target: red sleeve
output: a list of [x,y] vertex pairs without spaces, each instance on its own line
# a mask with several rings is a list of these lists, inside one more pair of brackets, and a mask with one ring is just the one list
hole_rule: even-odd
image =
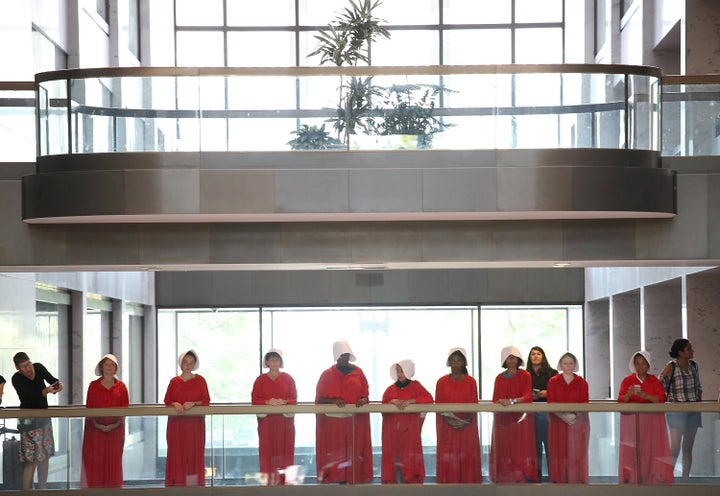
[[525,370],[522,370],[518,373],[522,373],[521,382],[523,403],[532,403],[533,400],[532,395],[532,379],[529,373]]
[[629,375],[631,376],[627,376],[622,380],[619,388],[618,399],[617,401],[621,403],[624,402],[623,398],[627,392],[631,384],[633,375]]
[[396,399],[397,397],[396,391],[397,389],[394,385],[390,385],[385,391],[383,394],[382,399],[382,403],[389,403],[392,399]]
[[444,385],[445,380],[446,376],[442,376],[436,383],[435,396],[435,401],[438,403],[447,403],[446,398],[446,393]]
[[200,390],[199,393],[200,399],[197,401],[200,401],[201,405],[206,406],[210,405],[210,397],[209,392],[205,378],[199,375],[198,374],[196,378],[201,380],[201,383],[199,385]]
[[253,387],[251,394],[251,403],[254,405],[265,405],[268,399],[269,399],[266,394],[264,386],[264,380],[265,374],[259,375],[254,382]]
[[164,404],[169,406],[175,402],[174,397],[175,397],[176,381],[177,377],[173,377],[170,381],[168,385],[164,399]]
[[315,402],[318,403],[321,397],[329,398],[333,398],[337,397],[335,391],[335,387],[332,368],[324,370],[318,381],[316,388],[316,395]]
[[296,384],[293,378],[288,373],[284,373],[280,376],[282,376],[286,382],[287,394],[286,400],[288,404],[297,404],[297,393]]
[[589,388],[588,384],[586,380],[582,378],[578,378],[582,381],[580,394],[580,398],[578,402],[583,403],[588,403],[589,401]]
[[96,381],[94,380],[89,384],[87,392],[86,401],[86,408],[95,408],[99,407],[97,400],[97,396],[95,392]]
[[432,403],[433,399],[431,393],[427,389],[423,387],[421,383],[414,381],[413,383],[415,386],[415,403]]
[[126,386],[124,383],[120,382],[121,388],[121,395],[120,393],[122,405],[120,406],[125,406],[125,407],[129,406],[129,394]]
[[[506,387],[505,388],[503,382],[501,379],[501,373],[495,377],[494,384],[492,402],[494,403],[498,401],[499,399],[508,397],[505,393]],[[500,389],[504,390],[501,393]]]
[[357,368],[355,369],[360,373],[361,377],[361,383],[362,387],[360,392],[359,394],[359,398],[366,397],[369,399],[369,384],[366,377],[362,371],[361,369]]
[[654,396],[658,397],[659,402],[663,403],[667,401],[665,389],[660,381],[657,377],[649,374],[645,382],[646,388],[646,393]]
[[547,386],[547,402],[549,403],[553,402],[557,402],[556,382],[558,377],[560,377],[560,374],[556,374],[549,379]]

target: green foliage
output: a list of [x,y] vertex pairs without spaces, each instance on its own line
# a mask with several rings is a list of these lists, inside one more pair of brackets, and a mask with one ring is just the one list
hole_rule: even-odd
[[[331,63],[339,67],[345,65],[356,66],[359,61],[369,64],[369,48],[371,42],[381,38],[390,39],[390,33],[379,24],[385,21],[374,16],[374,10],[381,4],[381,0],[349,0],[350,6],[343,9],[328,25],[327,30],[320,30],[315,37],[318,42],[316,49],[308,56],[320,56],[320,65]],[[338,103],[336,111],[337,117],[328,121],[332,123],[339,139],[344,134],[346,143],[350,134],[356,133],[356,129],[361,128],[365,133],[374,130],[375,124],[370,110],[373,93],[372,77],[364,79],[352,77],[346,85],[341,77]]]
[[393,85],[388,88],[384,88],[384,104],[386,108],[383,112],[383,120],[378,129],[380,135],[390,135],[401,134],[418,136],[418,148],[430,148],[434,134],[445,130],[449,125],[442,122],[434,115],[435,101],[441,91],[450,91],[438,85],[422,84],[406,84],[404,85]]
[[296,138],[288,142],[292,150],[325,150],[338,147],[344,145],[341,141],[331,136],[325,129],[325,123],[321,127],[304,125],[290,133],[296,135]]
[[380,0],[361,0],[357,2],[350,0],[350,6],[341,11],[332,22],[328,24],[328,30],[320,30],[315,37],[318,42],[316,49],[308,55],[311,56],[320,55],[320,66],[330,62],[337,66],[348,65],[354,66],[361,61],[369,64],[369,43],[379,38],[389,39],[390,33],[379,24],[385,21],[374,16],[372,11],[381,4]]
[[348,83],[342,87],[346,98],[337,108],[337,117],[328,121],[333,123],[333,127],[337,132],[339,136],[347,130],[347,134],[355,134],[359,131],[368,134],[374,134],[377,130],[376,116],[379,114],[374,109],[373,100],[382,98],[382,92],[380,88],[372,84],[373,76],[367,78],[351,77]]

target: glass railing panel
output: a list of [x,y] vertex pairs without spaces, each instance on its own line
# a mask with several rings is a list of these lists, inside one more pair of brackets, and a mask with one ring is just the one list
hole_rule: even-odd
[[659,116],[660,110],[660,83],[658,79],[645,76],[629,75],[627,79],[628,95],[628,133],[629,149],[659,150],[660,142]]
[[708,79],[707,83],[685,84],[667,84],[662,87],[662,124],[663,156],[711,156],[720,154],[720,83]]
[[41,155],[65,154],[70,153],[70,142],[71,136],[69,132],[68,115],[68,93],[66,80],[46,81],[39,86],[37,93],[39,113],[39,130],[38,137],[40,145],[39,150]]
[[2,162],[34,162],[36,156],[35,123],[35,92],[28,90],[0,90],[0,149],[2,149]]
[[242,74],[211,71],[206,74],[94,77],[71,79],[72,121],[62,121],[63,81],[39,83],[41,154],[58,153],[58,146],[50,142],[52,135],[66,139],[75,154],[123,151],[275,151],[295,149],[386,149],[415,147],[429,149],[618,148],[657,149],[659,141],[658,77],[552,71],[544,72],[492,72],[436,74],[388,74],[368,68],[367,74],[300,74],[254,73]]
[[[468,458],[465,441],[475,438],[481,457],[473,462],[484,483],[534,482],[532,475],[537,468],[539,482],[578,482],[596,485],[641,484],[687,484],[715,488],[720,482],[720,420],[717,403],[693,405],[703,423],[695,439],[690,477],[682,479],[683,457],[679,456],[674,467],[665,410],[683,410],[675,404],[662,405],[659,410],[635,412],[625,404],[620,412],[616,404],[600,402],[595,405],[581,405],[570,422],[561,418],[560,412],[542,411],[534,405],[524,408],[512,407],[506,410],[490,404],[470,405],[468,411],[459,413],[465,418],[478,417],[478,436],[461,436],[464,445],[445,445],[438,451],[436,429],[444,405],[428,405],[419,440],[422,447],[404,451],[421,455],[425,471],[424,484],[437,484],[440,468],[466,463]],[[397,447],[398,437],[383,438],[384,417],[397,411],[379,411],[383,406],[373,403],[358,418],[355,406],[342,411],[345,418],[318,413],[311,405],[299,406],[292,418],[295,429],[293,462],[271,471],[261,469],[258,430],[258,417],[249,406],[229,407],[239,413],[209,413],[205,416],[204,474],[206,486],[258,486],[280,484],[310,485],[342,482],[380,484],[388,474],[405,483],[402,468],[407,459],[397,456],[383,476],[383,454]],[[164,488],[168,448],[166,434],[169,411],[162,407],[151,407],[157,414],[137,416],[130,408],[124,420],[124,443],[122,451],[122,483],[123,487]],[[66,417],[61,407],[51,421],[55,454],[49,458],[47,487],[52,490],[74,490],[84,487],[83,448],[86,420],[76,414],[85,410],[78,406]],[[549,445],[551,454],[552,478],[543,454],[539,466],[535,449],[536,431],[532,431],[537,413],[546,413],[549,420]],[[16,431],[18,413],[4,416],[2,458],[16,461],[20,434]],[[317,456],[316,423],[319,416],[336,424],[321,423],[321,430],[330,440],[345,439],[341,434],[354,432],[340,450],[337,443],[323,455]],[[2,489],[19,489],[21,482],[17,463],[14,479],[9,471],[3,474]],[[400,415],[416,416],[421,414],[414,410]],[[562,449],[566,455],[553,462]],[[37,474],[34,481],[39,488]]]

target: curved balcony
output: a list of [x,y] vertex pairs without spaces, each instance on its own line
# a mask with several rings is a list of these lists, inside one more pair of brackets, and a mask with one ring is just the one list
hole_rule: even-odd
[[[0,409],[3,436],[18,438],[14,432],[17,418],[52,418],[56,451],[49,463],[48,489],[68,493],[108,495],[139,491],[160,495],[186,492],[195,494],[330,495],[340,494],[407,495],[432,495],[450,493],[458,495],[541,495],[558,493],[636,495],[640,485],[623,482],[619,473],[620,449],[644,444],[650,431],[631,429],[626,433],[628,418],[640,423],[651,416],[680,411],[701,413],[703,428],[694,445],[694,460],[690,476],[686,481],[680,478],[680,463],[675,469],[676,483],[650,485],[653,495],[698,494],[716,494],[720,485],[720,404],[714,402],[645,404],[598,400],[579,404],[557,403],[522,403],[507,407],[485,401],[474,404],[410,404],[403,412],[407,414],[426,413],[421,435],[425,472],[424,484],[380,484],[383,413],[398,413],[394,405],[374,403],[358,408],[350,405],[350,412],[370,414],[373,478],[369,483],[347,484],[320,483],[317,478],[316,439],[316,414],[337,413],[337,406],[302,404],[278,407],[241,404],[222,404],[193,408],[193,415],[205,415],[205,488],[164,488],[167,417],[177,415],[174,409],[159,405],[133,405],[128,408],[103,408],[87,409],[80,405],[36,410],[13,408]],[[495,483],[489,471],[495,414],[548,412],[568,411],[588,413],[590,434],[587,463],[588,482],[584,484]],[[446,411],[475,413],[478,417],[482,483],[436,484],[437,446],[435,416]],[[84,417],[124,417],[123,488],[80,489]],[[284,474],[260,473],[258,459],[258,440],[256,414],[294,414],[294,465],[286,469]],[[6,475],[2,486],[4,490],[18,489]],[[337,464],[347,462],[351,448],[345,453],[336,455]],[[649,457],[662,457],[659,447]],[[547,468],[543,467],[543,482],[547,480]]]
[[37,75],[38,145],[37,174],[24,178],[24,221],[31,223],[194,222],[571,219],[672,217],[675,212],[674,173],[660,167],[660,70],[639,66],[561,65],[239,69],[235,68],[118,68],[62,71]]

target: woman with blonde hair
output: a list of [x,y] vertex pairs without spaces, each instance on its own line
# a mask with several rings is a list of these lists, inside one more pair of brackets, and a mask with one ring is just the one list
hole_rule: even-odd
[[[278,472],[294,464],[294,453],[295,431],[294,419],[293,415],[275,414],[258,415],[259,458],[260,472],[267,474],[271,482],[281,483],[278,479]],[[252,391],[252,404],[273,406],[292,405],[297,403],[297,393],[295,381],[290,375],[279,370],[284,366],[282,351],[276,348],[272,348],[264,355],[263,366],[269,369],[267,373],[262,374],[255,380]]]

